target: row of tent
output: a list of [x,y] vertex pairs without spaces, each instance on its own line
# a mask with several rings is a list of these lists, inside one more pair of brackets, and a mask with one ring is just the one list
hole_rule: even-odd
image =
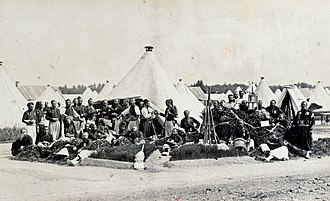
[[[171,98],[178,109],[179,118],[183,118],[183,110],[189,110],[193,117],[200,119],[201,112],[205,107],[199,100],[205,100],[207,96],[203,92],[200,88],[188,88],[181,79],[176,85],[173,85],[163,70],[152,51],[153,47],[147,45],[146,50],[142,56],[132,68],[115,87],[107,83],[98,95],[89,88],[81,95],[86,102],[91,97],[97,100],[104,100],[121,99],[135,97],[147,98],[153,104],[154,108],[160,111],[164,111],[166,107],[165,100]],[[2,95],[0,110],[0,128],[5,127],[11,127],[15,125],[19,125],[23,111],[24,106],[29,98],[24,97],[12,81],[11,81],[1,63],[0,68],[0,91]],[[252,82],[246,91],[249,92],[255,91],[258,95],[259,99],[266,103],[273,99],[278,100],[282,102],[287,99],[288,93],[293,101],[294,106],[299,105],[299,102],[303,95],[298,93],[299,89],[294,87],[292,89],[286,88],[279,94],[277,91],[278,99],[271,90],[264,79],[262,78],[257,86]],[[54,99],[64,103],[64,100],[70,96],[61,94],[59,90],[53,87],[47,86],[40,95],[35,91],[32,92],[25,88],[26,96],[37,96],[36,100],[47,101]],[[324,107],[319,111],[330,110],[330,97],[324,89],[319,82],[309,97],[310,100]],[[229,90],[223,95],[211,98],[218,100],[228,96],[232,92]],[[75,93],[70,99],[78,96]],[[240,87],[238,91],[242,90]]]

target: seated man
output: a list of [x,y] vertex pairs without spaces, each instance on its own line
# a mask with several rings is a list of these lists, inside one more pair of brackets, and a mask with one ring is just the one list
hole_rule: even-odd
[[53,136],[49,134],[48,127],[49,126],[44,126],[42,130],[40,131],[39,136],[37,139],[37,144],[41,143],[44,144],[48,144],[53,143],[54,139],[53,141]]
[[96,125],[94,124],[90,124],[88,132],[89,134],[89,139],[94,140],[92,141],[99,139],[105,139],[107,138],[107,134],[110,134],[108,133],[107,133],[101,130],[97,129]]
[[25,146],[32,145],[33,143],[32,137],[28,135],[28,130],[24,128],[22,130],[21,128],[21,133],[20,138],[13,142],[12,145],[11,152],[13,156],[15,156],[20,153],[22,147],[23,148]]
[[73,121],[73,117],[69,116],[66,116],[64,122],[64,137],[69,138],[74,138],[72,137],[76,138],[78,137],[78,133],[77,132]]
[[270,113],[271,119],[273,121],[277,120],[280,114],[284,112],[280,109],[280,108],[276,106],[276,102],[275,100],[271,100],[270,103],[270,107],[269,105],[266,109],[266,111]]
[[248,112],[248,105],[246,100],[242,100],[239,105],[239,110],[246,112]]
[[143,137],[143,133],[140,131],[138,129],[135,125],[128,134],[128,139],[134,144],[139,144],[143,142],[144,141]]
[[281,113],[278,118],[275,122],[276,125],[281,127],[285,129],[288,129],[290,126],[290,122],[285,118],[285,114],[283,113]]
[[84,159],[90,156],[92,154],[97,152],[94,150],[88,150],[91,146],[93,142],[91,141],[93,140],[89,139],[88,132],[85,130],[84,129],[82,136],[82,141],[78,146],[74,147],[73,148],[74,151],[77,151],[78,154],[77,157],[69,161],[70,164],[75,166],[76,165],[82,161]]
[[183,140],[181,136],[178,134],[178,130],[176,128],[172,129],[172,131],[170,137],[168,137],[166,142],[172,149],[175,148],[176,148],[182,145],[183,144]]
[[230,94],[228,96],[228,101],[225,105],[226,108],[233,109],[238,109],[238,103],[237,105],[234,97],[234,95]]
[[99,121],[99,125],[97,126],[97,130],[100,132],[105,133],[109,133],[110,132],[108,124],[107,126],[104,120],[105,119],[102,119]]
[[187,110],[184,111],[184,115],[185,117],[181,120],[180,125],[180,127],[184,129],[187,135],[193,135],[196,143],[198,142],[199,134],[198,129],[200,125],[200,123],[194,118],[189,116],[190,112]]

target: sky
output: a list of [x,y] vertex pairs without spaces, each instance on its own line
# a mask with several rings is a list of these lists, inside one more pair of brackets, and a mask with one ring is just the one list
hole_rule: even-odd
[[207,84],[222,83],[247,83],[251,81],[258,82],[263,75],[269,85],[290,84],[300,82],[315,84],[320,80],[326,86],[330,86],[330,2],[325,0],[314,1],[298,0],[281,0],[277,1],[263,0],[185,0],[168,0],[164,1],[148,0],[35,0],[24,1],[20,0],[0,0],[0,58],[4,63],[4,67],[13,81],[19,80],[22,85],[69,85],[103,83],[107,80],[114,84],[118,83],[140,58],[144,54],[144,45],[153,45],[156,57],[171,81],[175,84],[180,78],[189,84],[201,79]]

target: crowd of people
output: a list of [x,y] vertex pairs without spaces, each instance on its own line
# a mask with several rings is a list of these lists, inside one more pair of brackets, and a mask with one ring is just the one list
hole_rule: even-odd
[[[46,103],[38,102],[35,103],[31,102],[27,103],[28,110],[23,113],[22,122],[26,124],[26,128],[22,129],[22,136],[13,145],[12,153],[15,155],[19,152],[20,147],[30,144],[37,145],[48,145],[59,140],[65,140],[69,141],[77,138],[84,139],[84,144],[78,151],[83,151],[82,147],[87,146],[93,141],[102,139],[114,143],[120,138],[125,138],[129,143],[140,144],[154,141],[161,138],[165,139],[167,145],[173,148],[180,146],[189,141],[197,143],[203,139],[201,124],[198,120],[191,116],[188,110],[183,111],[184,118],[178,121],[178,110],[171,99],[165,100],[166,108],[164,113],[158,111],[152,108],[150,101],[132,98],[123,100],[115,99],[109,105],[109,101],[105,100],[97,108],[91,97],[88,101],[88,105],[83,105],[83,100],[80,96],[72,100],[66,99],[64,108],[53,99],[50,106]],[[213,101],[212,106],[211,113],[216,125],[216,120],[221,119],[224,111],[229,110],[238,110],[242,112],[248,113],[252,111],[259,111],[263,120],[270,122],[270,126],[281,126],[287,129],[294,127],[301,133],[301,147],[310,153],[312,142],[311,130],[315,123],[313,113],[307,109],[307,102],[302,102],[301,109],[297,114],[293,122],[289,122],[284,113],[280,108],[276,106],[276,101],[273,99],[268,107],[263,107],[262,101],[259,101],[257,107],[251,109],[248,105],[248,101],[244,98],[244,93],[237,94],[228,96],[228,101]],[[249,134],[244,128],[244,122],[241,122],[242,126],[236,129],[240,130],[232,138],[240,138],[249,139]],[[201,114],[201,119],[205,114],[204,110]]]

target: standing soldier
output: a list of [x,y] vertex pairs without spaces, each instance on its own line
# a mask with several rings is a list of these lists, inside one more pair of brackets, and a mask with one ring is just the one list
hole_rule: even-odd
[[79,96],[77,99],[77,102],[74,102],[74,107],[73,105],[74,110],[78,113],[80,117],[79,120],[74,121],[75,127],[78,133],[82,132],[82,131],[84,128],[85,124],[84,120],[85,112],[85,106],[83,105],[83,101],[82,97]]
[[53,136],[53,140],[55,141],[60,137],[60,133],[61,129],[60,120],[61,116],[60,111],[57,107],[57,102],[54,100],[51,101],[51,106],[47,112],[46,114],[46,118],[49,122],[49,133]]
[[34,103],[32,102],[30,102],[27,104],[28,110],[24,112],[22,119],[22,122],[26,124],[26,127],[28,131],[28,135],[30,135],[32,139],[32,143],[35,144],[36,140],[36,123],[37,117],[34,110]]
[[306,150],[306,158],[310,158],[310,155],[312,147],[312,129],[315,123],[314,114],[310,111],[307,108],[307,103],[308,102],[304,101],[301,104],[301,109],[297,114],[295,125],[297,126],[299,134],[298,145],[298,147],[304,150]]
[[88,124],[92,123],[95,124],[96,122],[96,114],[97,114],[96,110],[93,105],[93,100],[94,99],[90,98],[89,97],[88,104],[85,108],[85,115],[86,123]]

